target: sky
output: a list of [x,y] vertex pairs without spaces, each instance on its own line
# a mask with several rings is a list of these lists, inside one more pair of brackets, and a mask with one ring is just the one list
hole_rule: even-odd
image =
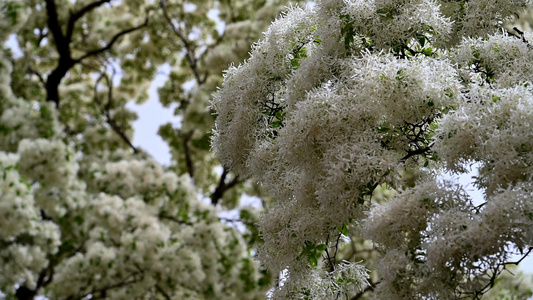
[[148,91],[149,95],[148,101],[140,105],[138,105],[133,102],[128,103],[127,107],[137,113],[138,119],[133,124],[135,131],[132,143],[136,146],[140,146],[144,150],[149,153],[160,163],[166,166],[170,165],[171,156],[169,147],[157,133],[160,126],[169,122],[175,125],[180,124],[180,118],[173,115],[174,106],[167,108],[163,107],[159,101],[157,90],[164,85],[170,71],[170,66],[166,64],[159,68],[157,74]]

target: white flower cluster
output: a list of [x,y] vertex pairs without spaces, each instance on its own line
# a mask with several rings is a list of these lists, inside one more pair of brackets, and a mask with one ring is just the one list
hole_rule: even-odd
[[[0,152],[0,168],[1,180],[0,190],[2,197],[2,201],[0,205],[1,216],[0,221],[0,239],[4,239],[13,235],[18,235],[28,227],[32,219],[36,217],[36,211],[33,210],[33,201],[28,184],[24,182],[24,180],[16,170],[16,164],[18,157],[14,154],[8,154],[4,152]],[[15,220],[19,220],[17,223]]]
[[0,151],[0,289],[5,292],[11,292],[11,286],[24,281],[30,286],[34,286],[37,279],[35,275],[48,265],[47,255],[56,253],[60,244],[60,235],[59,228],[51,222],[39,220],[39,212],[35,206],[29,183],[18,171],[17,163],[20,163],[18,155],[12,154]]
[[[368,271],[362,264],[345,261],[341,261],[333,271],[324,274],[314,269],[306,268],[305,276],[298,275],[296,276],[291,276],[290,272],[284,272],[284,277],[278,287],[273,288],[267,295],[267,299],[328,299],[337,295],[351,295],[361,291],[368,286]],[[297,273],[305,273],[300,271]]]
[[[114,299],[129,299],[143,296],[157,288],[177,299],[197,299],[207,294],[219,299],[256,299],[260,293],[251,286],[258,280],[259,265],[247,258],[245,243],[235,229],[220,223],[213,207],[204,204],[196,199],[198,193],[187,175],[179,179],[174,173],[164,171],[161,166],[151,160],[134,159],[126,160],[122,152],[106,158],[120,158],[117,162],[103,162],[87,155],[88,162],[82,162],[83,173],[93,174],[94,178],[87,181],[88,187],[101,184],[92,188],[108,193],[91,193],[76,175],[79,165],[71,150],[59,140],[25,139],[19,143],[19,154],[0,153],[0,209],[0,290],[11,293],[15,285],[23,283],[27,288],[35,288],[37,276],[53,263],[54,280],[47,286],[47,296],[53,298],[82,297],[104,293]],[[243,290],[248,291],[243,294],[236,294]],[[104,180],[111,182],[103,186]]]
[[[313,26],[313,21],[305,9],[294,9],[284,19],[274,22],[265,36],[269,37],[265,41],[254,46],[252,57],[244,67],[236,68],[231,68],[227,71],[223,87],[213,104],[219,115],[215,135],[215,146],[219,155],[224,158],[224,162],[243,175],[248,173],[245,165],[245,161],[257,137],[265,135],[265,118],[262,107],[266,101],[273,101],[273,105],[280,104],[281,99],[277,99],[280,82],[289,75],[292,68],[291,61],[297,59],[295,51],[309,42],[309,36]],[[222,103],[220,99],[233,99]],[[298,32],[292,29],[298,27]],[[229,152],[221,149],[231,149]],[[293,26],[287,26],[292,23],[296,24]],[[290,18],[290,22],[285,21]]]
[[127,198],[139,194],[149,196],[151,192],[165,190],[169,193],[174,193],[179,186],[179,180],[175,173],[171,172],[165,172],[161,166],[152,159],[144,160],[131,159],[129,160],[124,159],[116,162],[107,162],[103,166],[98,160],[91,161],[88,167],[88,177],[87,181],[90,188],[96,191],[104,191],[107,193],[119,195],[124,198]]
[[[309,246],[324,243],[346,223],[366,220],[366,234],[387,251],[378,267],[383,280],[377,290],[381,298],[450,298],[458,291],[469,291],[482,289],[481,272],[502,262],[511,243],[525,247],[531,245],[528,214],[531,204],[525,195],[532,193],[533,160],[532,133],[533,115],[531,46],[527,40],[498,33],[502,23],[512,13],[525,5],[528,1],[509,1],[500,6],[499,1],[325,1],[318,2],[314,8],[293,8],[265,33],[265,39],[255,46],[248,61],[227,71],[224,83],[212,103],[218,114],[213,144],[218,157],[235,172],[256,177],[277,200],[277,205],[263,216],[260,225],[265,243],[259,254],[262,261],[274,272],[288,271],[287,283],[275,293],[300,293],[309,283],[309,262],[301,256]],[[480,176],[475,183],[485,190],[487,205],[476,209],[460,187],[436,182],[436,176],[443,170],[463,172],[466,164],[481,162]],[[391,201],[371,209],[367,218],[363,214],[374,189],[384,183],[400,192]],[[413,169],[420,177],[412,189],[404,180],[405,169]],[[509,209],[509,218],[496,215],[506,204]],[[513,204],[513,197],[518,197],[520,204]],[[483,237],[483,230],[494,232]]]
[[489,89],[472,87],[469,100],[456,110],[442,119],[438,132],[439,138],[435,145],[447,168],[454,171],[465,171],[465,166],[474,162],[481,162],[480,174],[476,182],[479,187],[485,189],[486,193],[491,194],[499,188],[506,188],[518,182],[531,180],[533,173],[533,132],[531,128],[533,121],[533,92],[530,87],[518,85],[512,88],[504,89]]
[[75,157],[72,149],[69,149],[64,143],[59,140],[52,140],[42,139],[30,140],[26,139],[19,142],[18,152],[20,156],[19,169],[21,174],[30,180],[36,181],[43,186],[68,186],[75,177],[78,170],[78,166],[75,162]]
[[[487,203],[482,211],[473,206],[471,200],[462,188],[446,182],[437,184],[431,179],[400,194],[391,201],[372,210],[365,224],[369,237],[380,246],[385,253],[378,266],[378,270],[383,279],[377,290],[379,299],[400,296],[404,299],[415,299],[427,297],[442,299],[453,298],[458,287],[464,291],[479,290],[487,283],[477,277],[480,270],[498,265],[508,257],[506,252],[510,242],[523,249],[532,243],[532,224],[531,211],[533,207],[530,197],[532,189],[531,183],[521,183],[511,189],[499,190],[497,195],[487,198]],[[399,289],[398,286],[410,286],[410,289]]]
[[[111,289],[108,295],[114,299],[126,299],[145,295],[147,290],[156,285],[175,297],[183,299],[196,299],[200,296],[211,293],[220,299],[235,299],[235,289],[242,267],[242,256],[245,250],[241,241],[232,229],[223,227],[220,223],[199,222],[193,225],[182,226],[180,231],[172,230],[172,223],[161,222],[158,216],[159,210],[136,198],[124,200],[119,197],[100,194],[87,204],[85,217],[83,221],[84,231],[88,233],[85,242],[87,249],[61,262],[56,268],[56,276],[50,291],[54,297],[73,295],[83,296],[107,289],[107,287],[128,282],[124,287]],[[248,295],[242,295],[243,299],[255,297],[253,292]]]
[[[460,45],[449,54],[451,60],[458,64],[462,79],[468,82],[473,81],[482,84],[484,81],[502,88],[509,88],[522,83],[530,82],[533,80],[533,76],[530,71],[533,60],[533,55],[530,47],[518,37],[500,33],[483,38],[472,38],[464,39]],[[529,32],[525,32],[524,35],[527,40],[533,40],[533,35]]]
[[[26,138],[30,139],[45,138],[49,138],[59,136],[62,131],[62,127],[57,119],[56,112],[51,103],[45,103],[34,101],[25,101],[11,97],[1,101],[4,102],[0,107],[0,148],[15,152],[17,149],[19,142]],[[4,104],[6,108],[2,110]]]
[[11,1],[3,1],[0,5],[0,10],[5,15],[0,21],[0,41],[6,41],[9,35],[17,31],[24,23],[28,18],[30,14],[30,10],[25,6],[23,0],[15,0]]
[[504,21],[508,20],[527,5],[533,3],[529,0],[511,0],[507,1],[489,0],[483,0],[481,1],[438,1],[444,15],[450,17],[454,25],[453,33],[457,40],[456,41],[460,42],[462,37],[470,37],[483,36],[494,33],[495,31],[500,30]]

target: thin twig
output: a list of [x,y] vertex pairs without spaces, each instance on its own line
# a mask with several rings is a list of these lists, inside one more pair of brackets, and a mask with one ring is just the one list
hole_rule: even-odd
[[[133,145],[131,141],[120,127],[113,118],[110,113],[111,103],[113,97],[112,94],[112,83],[108,76],[104,73],[103,72],[95,82],[94,91],[94,99],[100,109],[101,113],[105,116],[106,121],[119,137],[132,149],[134,153],[139,153],[139,149]],[[101,102],[98,95],[98,89],[97,91],[98,83],[103,79],[107,80],[108,90],[108,101],[104,108]]]
[[127,34],[138,30],[142,28],[147,26],[149,21],[149,10],[145,19],[145,22],[137,26],[122,31],[114,35],[108,43],[104,47],[90,51],[83,55],[79,58],[75,60],[75,64],[89,57],[91,57],[102,53],[111,49],[115,42],[121,37]]
[[75,13],[71,15],[68,21],[66,36],[65,37],[68,43],[72,42],[71,41],[72,35],[74,29],[75,23],[78,20],[87,13],[96,8],[102,5],[102,4],[110,2],[112,0],[101,0],[90,3]]

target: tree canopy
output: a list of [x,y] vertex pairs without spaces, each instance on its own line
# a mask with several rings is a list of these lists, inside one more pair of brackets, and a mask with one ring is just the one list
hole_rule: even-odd
[[[210,139],[214,118],[209,105],[210,96],[222,79],[222,70],[246,57],[251,45],[283,8],[283,1],[191,1],[31,0],[2,0],[0,4],[0,268],[0,299],[33,299],[37,296],[58,299],[262,299],[273,281],[272,276],[254,258],[259,238],[255,224],[258,212],[254,207],[237,207],[242,193],[261,196],[261,188],[224,168],[210,152]],[[173,159],[170,166],[162,166],[132,140],[136,115],[126,105],[131,102],[140,104],[147,100],[147,90],[160,67],[166,63],[169,67],[168,79],[159,91],[159,100],[181,118],[181,124],[165,124],[158,132],[170,147]],[[221,218],[220,211],[236,208],[241,216],[236,219]],[[6,43],[8,39],[15,39],[22,54],[16,56]]]
[[[275,206],[261,217],[260,230],[265,241],[257,255],[270,271],[284,273],[283,281],[269,294],[273,298],[323,299],[358,298],[364,291],[373,290],[377,299],[434,299],[479,298],[493,286],[502,272],[517,261],[508,261],[511,254],[529,255],[533,248],[533,89],[533,34],[522,27],[504,27],[505,23],[530,5],[531,1],[453,1],[421,0],[393,1],[384,0],[362,1],[323,0],[305,8],[294,7],[271,25],[246,62],[227,71],[222,87],[212,102],[217,114],[213,146],[221,161],[239,176],[256,178],[276,200]],[[342,259],[338,249],[356,236],[369,240],[376,251],[375,259],[359,261]],[[483,192],[483,199],[474,202],[461,184],[441,178],[444,172],[463,174],[473,165],[479,168],[473,184]],[[374,270],[372,279],[366,269]]]
[[[158,0],[0,0],[0,299],[265,299],[393,299],[530,297],[532,276],[512,277],[502,271],[513,270],[507,257],[514,252],[526,257],[532,250],[532,155],[531,32],[523,18],[514,27],[502,27],[513,15],[531,3],[524,0],[434,1],[301,1],[301,8],[280,0]],[[173,155],[169,166],[161,165],[133,139],[135,115],[130,103],[144,104],[152,80],[163,70],[169,70],[158,99],[180,119],[179,124],[166,123],[158,130]],[[480,168],[475,183],[485,194],[484,202],[474,203],[462,186],[441,179],[442,172],[464,173],[472,163]],[[239,201],[244,194],[258,197],[261,207],[242,206]],[[6,41],[16,41],[21,53],[14,53]],[[236,218],[221,213],[236,210]],[[217,157],[210,152],[212,140]]]

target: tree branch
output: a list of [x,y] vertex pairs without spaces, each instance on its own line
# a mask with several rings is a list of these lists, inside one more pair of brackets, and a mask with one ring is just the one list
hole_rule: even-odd
[[40,73],[36,70],[31,67],[28,67],[27,70],[30,74],[33,74],[37,76],[39,80],[39,82],[44,86],[42,87],[46,87],[46,82]]
[[516,27],[513,27],[513,30],[519,34],[519,36],[517,36],[513,33],[507,32],[510,34],[520,39],[526,44],[529,49],[533,49],[533,47],[525,37],[524,34],[524,32],[520,30]]
[[193,135],[194,131],[194,130],[195,129],[191,130],[186,134],[181,134],[181,135],[184,139],[183,143],[184,145],[184,149],[186,161],[186,164],[189,176],[193,179],[194,179],[194,175],[195,171],[194,162],[193,162],[189,143]]
[[70,57],[69,43],[66,43],[65,36],[64,36],[60,26],[57,12],[57,8],[54,0],[45,0],[46,4],[46,8],[48,19],[48,27],[52,34],[56,45],[57,50],[61,57]]
[[[111,118],[110,112],[112,97],[112,83],[108,76],[102,73],[95,83],[94,92],[94,97],[95,101],[100,109],[101,113],[105,116],[106,121],[119,137],[132,149],[134,153],[139,153],[139,149],[134,146],[131,141],[120,127],[112,117]],[[104,108],[99,98],[97,88],[99,83],[104,77],[107,82],[108,88],[108,101]]]
[[[492,274],[490,276],[489,280],[486,285],[479,289],[472,292],[463,292],[459,291],[460,294],[473,295],[473,299],[481,299],[483,295],[493,288],[496,283],[497,277],[505,270],[507,270],[506,265],[514,265],[518,266],[533,250],[533,247],[529,247],[527,252],[517,261],[511,262],[505,262],[497,264],[492,270]],[[487,269],[484,273],[488,273]]]
[[72,59],[70,51],[70,47],[60,27],[55,0],[45,0],[48,19],[48,28],[52,33],[57,51],[59,55],[58,65],[48,76],[46,82],[47,101],[55,102],[57,108],[60,104],[58,87],[62,79],[68,71],[75,63]]
[[163,297],[167,300],[171,300],[171,298],[160,286],[156,284],[155,286],[158,292],[163,295]]
[[238,219],[234,219],[222,217],[219,217],[219,220],[222,221],[229,223],[241,223],[245,225],[252,226],[256,225],[255,224],[246,220]]
[[[137,274],[133,273],[132,273],[123,280],[125,281],[120,282],[97,289],[95,289],[89,292],[84,295],[80,299],[88,296],[89,295],[93,295],[92,299],[105,299],[107,290],[109,290],[123,287],[132,284],[136,283],[140,280],[134,278],[128,281],[128,277],[133,277]],[[94,296],[97,295],[100,294],[99,298]]]
[[174,222],[180,224],[192,226],[193,224],[190,222],[185,221],[169,215],[163,214],[165,213],[160,213],[159,216],[159,218],[164,219],[166,219]]
[[178,38],[183,44],[185,48],[185,55],[188,62],[192,70],[198,85],[202,85],[207,78],[207,73],[202,77],[199,70],[198,65],[198,60],[194,54],[194,50],[190,42],[186,38],[184,34],[175,26],[172,20],[167,11],[166,7],[165,0],[160,0],[160,6],[164,16],[169,26],[172,31]]
[[74,28],[75,22],[78,20],[87,13],[96,8],[102,5],[102,4],[110,2],[112,0],[101,0],[90,3],[75,13],[71,15],[68,21],[66,36],[65,37],[67,42],[70,44],[72,35]]
[[55,264],[51,260],[47,267],[42,269],[38,277],[35,288],[33,289],[26,287],[25,283],[20,285],[17,289],[15,295],[18,300],[33,300],[37,294],[40,288],[45,287],[52,282],[54,274],[54,270]]
[[224,167],[217,187],[210,197],[212,205],[216,206],[221,198],[222,198],[224,193],[236,185],[244,181],[240,179],[238,175],[234,177],[231,181],[227,183],[225,182],[226,178],[229,173],[229,170],[225,167]]
[[148,12],[144,23],[143,23],[138,26],[131,28],[125,30],[118,33],[114,36],[111,39],[104,47],[90,51],[83,55],[79,58],[75,60],[75,64],[89,57],[95,56],[111,49],[115,42],[121,37],[127,34],[138,30],[148,25],[149,17],[149,12]]
[[401,162],[405,162],[411,157],[425,153],[431,150],[431,146],[432,147],[434,143],[433,142],[428,145],[428,146],[423,148],[410,151],[407,151],[407,155],[406,155],[400,159]]
[[381,283],[381,281],[376,281],[378,282],[370,282],[368,286],[360,292],[350,299],[353,300],[361,299],[365,293],[371,290],[374,290],[377,285]]

